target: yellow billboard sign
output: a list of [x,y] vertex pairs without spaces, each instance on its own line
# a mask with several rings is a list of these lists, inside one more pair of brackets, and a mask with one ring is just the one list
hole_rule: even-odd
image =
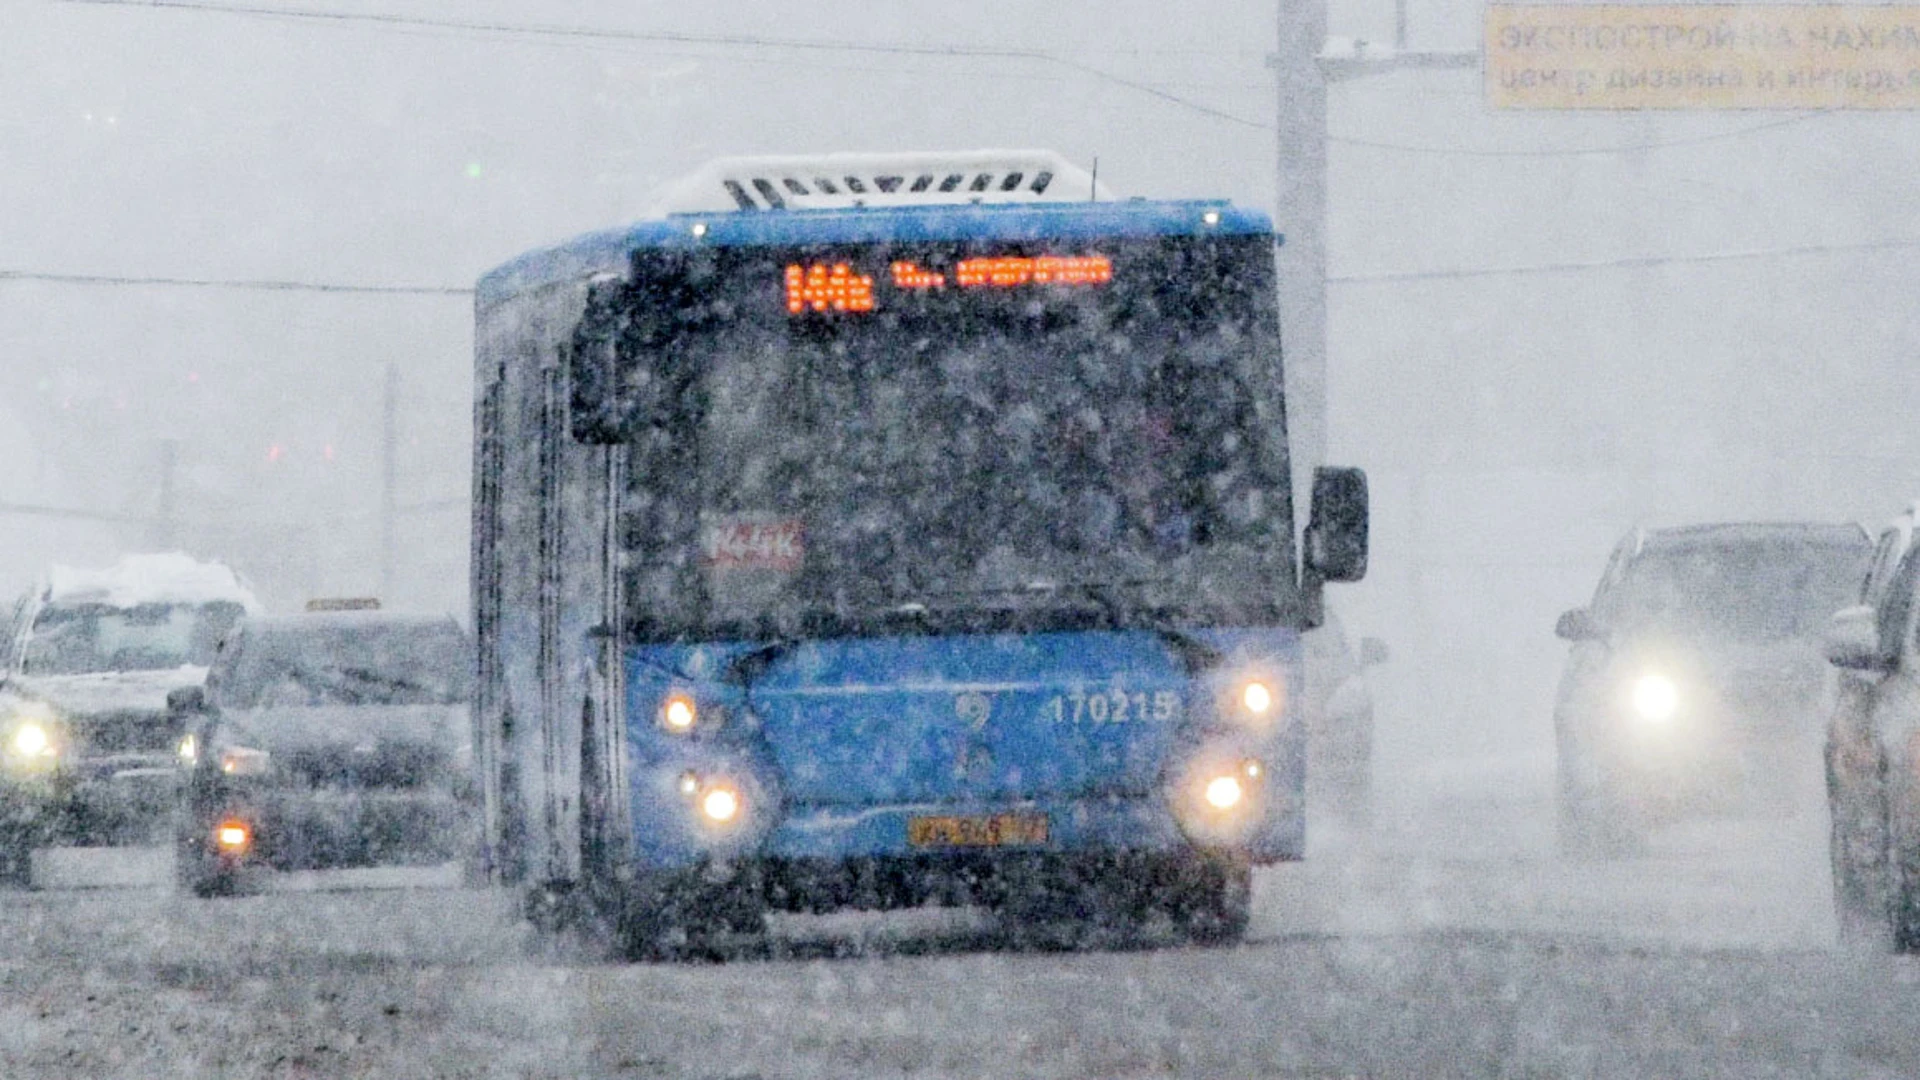
[[1920,109],[1920,4],[1842,6],[1824,5],[1614,5],[1492,4],[1487,9],[1484,50],[1486,94],[1493,107],[1523,109]]

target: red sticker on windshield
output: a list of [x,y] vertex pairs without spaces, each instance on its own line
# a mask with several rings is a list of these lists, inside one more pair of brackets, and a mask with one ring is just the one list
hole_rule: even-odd
[[798,568],[804,554],[803,526],[797,518],[777,521],[747,521],[739,520],[708,524],[702,532],[702,557],[705,565],[718,569],[755,569],[790,571]]

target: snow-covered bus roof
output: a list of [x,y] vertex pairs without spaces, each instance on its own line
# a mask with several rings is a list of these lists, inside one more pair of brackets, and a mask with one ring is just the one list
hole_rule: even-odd
[[485,274],[478,282],[475,302],[481,310],[527,291],[608,272],[625,273],[632,251],[643,248],[690,248],[702,246],[789,246],[896,241],[1020,241],[1212,234],[1231,235],[1274,235],[1271,219],[1262,211],[1235,206],[1224,200],[1129,200],[1117,202],[1065,202],[868,207],[844,209],[744,211],[678,214],[586,235],[521,256]]
[[48,574],[46,602],[60,604],[101,604],[114,607],[132,607],[144,604],[196,604],[223,601],[240,604],[249,614],[264,610],[256,597],[232,569],[219,563],[202,562],[181,552],[126,555],[111,567],[94,569],[55,565]]

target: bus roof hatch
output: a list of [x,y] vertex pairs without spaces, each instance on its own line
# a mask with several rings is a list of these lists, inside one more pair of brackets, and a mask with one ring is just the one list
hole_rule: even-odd
[[1115,198],[1094,176],[1057,153],[1044,150],[979,150],[958,152],[849,153],[803,156],[738,157],[717,159],[668,187],[650,216],[738,211],[1006,203],[1047,203],[1105,201]]

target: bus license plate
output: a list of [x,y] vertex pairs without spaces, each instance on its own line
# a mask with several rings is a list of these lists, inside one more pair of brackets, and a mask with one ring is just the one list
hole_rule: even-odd
[[986,816],[943,816],[911,817],[908,822],[908,841],[914,847],[993,847],[1042,845],[1048,841],[1048,820],[1045,816],[1001,814]]

